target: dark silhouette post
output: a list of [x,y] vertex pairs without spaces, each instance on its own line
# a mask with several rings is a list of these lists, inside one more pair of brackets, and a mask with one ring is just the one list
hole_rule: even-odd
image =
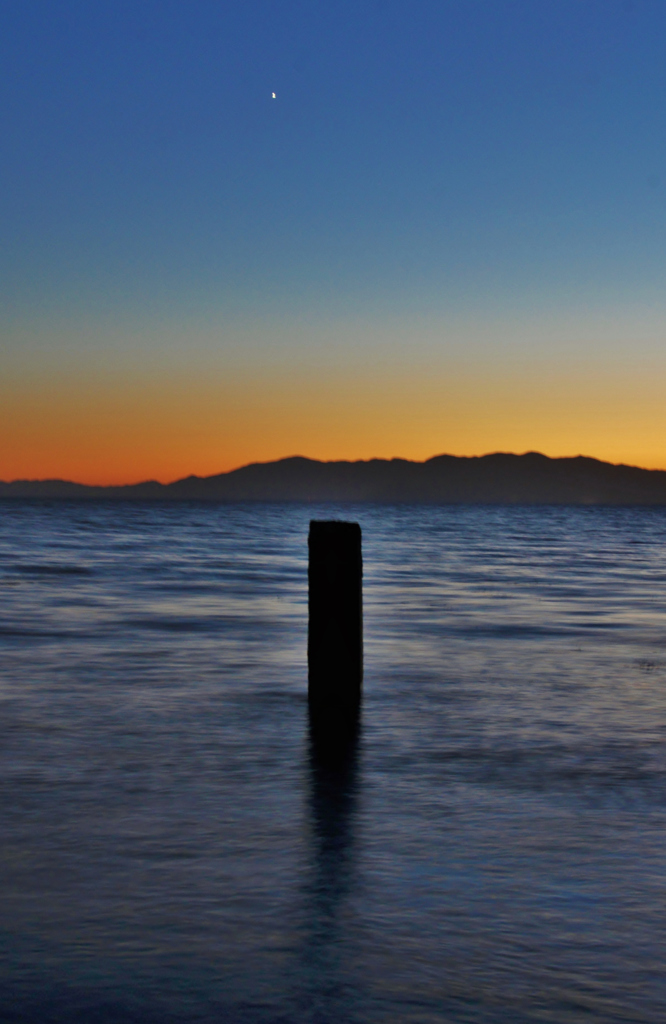
[[355,730],[360,704],[363,667],[362,632],[362,569],[361,530],[358,523],[314,520],[309,523],[309,572],[308,689],[311,724],[318,737],[334,739]]

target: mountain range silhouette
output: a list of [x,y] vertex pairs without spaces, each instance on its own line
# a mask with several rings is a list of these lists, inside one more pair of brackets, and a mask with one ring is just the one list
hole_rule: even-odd
[[499,504],[628,505],[666,505],[666,471],[614,464],[587,457],[551,458],[536,452],[521,454],[495,453],[477,457],[439,455],[420,463],[403,459],[324,462],[297,456],[271,462],[250,464],[226,473],[206,477],[190,476],[165,485],[155,481],[122,486],[100,487],[55,480],[0,482],[0,498],[59,500],[93,500],[168,501],[183,500],[229,502],[355,502],[455,504],[466,503]]

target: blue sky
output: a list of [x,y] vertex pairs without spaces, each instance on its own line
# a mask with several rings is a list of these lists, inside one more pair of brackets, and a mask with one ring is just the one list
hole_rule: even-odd
[[[661,0],[468,0],[357,2],[80,2],[3,4],[0,116],[5,147],[0,171],[1,275],[7,388],[26,399],[12,404],[10,430],[28,470],[40,463],[34,396],[49,391],[51,429],[43,422],[45,463],[58,469],[54,443],[84,392],[140,393],[142,380],[166,375],[171,383],[155,406],[173,407],[179,376],[187,382],[182,415],[196,402],[196,366],[204,393],[216,375],[238,404],[258,402],[257,382],[269,366],[277,389],[308,369],[301,391],[289,391],[290,411],[330,380],[330,408],[313,433],[312,412],[280,442],[314,456],[366,457],[371,453],[422,456],[447,449],[473,455],[470,445],[544,447],[552,454],[576,454],[526,411],[520,433],[453,436],[433,420],[408,451],[375,451],[406,360],[413,377],[403,415],[426,399],[434,377],[460,379],[470,417],[488,401],[472,382],[494,376],[507,401],[529,401],[534,379],[555,373],[560,404],[580,386],[581,361],[609,382],[597,396],[600,429],[586,436],[591,397],[580,396],[580,450],[666,465],[655,444],[661,429],[653,380],[663,371],[666,159],[666,7]],[[370,434],[336,412],[352,377],[372,372],[389,373],[387,397]],[[210,472],[246,458],[277,457],[270,444],[238,448],[243,416],[211,428],[204,461]],[[656,412],[649,422],[626,423],[604,452],[589,449],[609,431],[620,380],[637,410],[645,387]],[[273,437],[282,415],[277,406],[265,431]],[[201,461],[195,440],[182,465]]]

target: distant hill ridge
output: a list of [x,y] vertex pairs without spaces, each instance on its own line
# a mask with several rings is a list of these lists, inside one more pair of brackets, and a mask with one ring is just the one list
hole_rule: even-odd
[[612,464],[588,457],[550,458],[534,451],[519,455],[499,452],[478,457],[440,455],[419,463],[403,459],[323,462],[298,456],[272,462],[251,464],[229,472],[207,477],[190,476],[166,485],[151,481],[131,485],[107,487],[91,486],[58,480],[0,482],[0,498],[59,500],[89,500],[170,501],[185,500],[231,502],[326,502],[540,504],[666,505],[666,471]]

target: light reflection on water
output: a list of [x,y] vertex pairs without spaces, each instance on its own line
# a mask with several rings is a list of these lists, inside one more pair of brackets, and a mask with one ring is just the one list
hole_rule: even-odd
[[[234,1024],[353,1022],[656,1022],[665,1019],[664,940],[666,769],[666,510],[253,506],[18,505],[0,505],[0,638],[2,873],[0,1020],[13,1024],[225,1021]],[[305,694],[307,520],[338,515],[359,520],[364,530],[366,674],[362,729],[342,760],[333,764],[310,742]]]

